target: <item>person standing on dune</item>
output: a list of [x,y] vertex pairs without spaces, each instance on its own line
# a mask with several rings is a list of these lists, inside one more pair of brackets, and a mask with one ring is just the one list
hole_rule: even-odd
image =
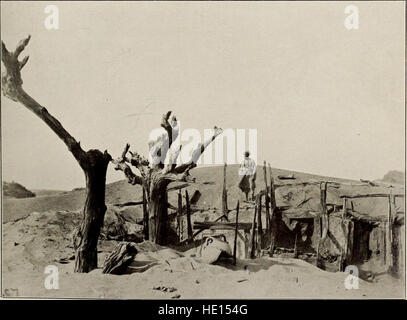
[[249,200],[248,197],[250,190],[252,191],[252,195],[251,200],[253,200],[254,199],[256,174],[256,164],[254,160],[249,157],[251,152],[247,151],[244,154],[244,159],[239,168],[239,174],[241,177],[239,184],[239,187],[245,195],[247,201]]

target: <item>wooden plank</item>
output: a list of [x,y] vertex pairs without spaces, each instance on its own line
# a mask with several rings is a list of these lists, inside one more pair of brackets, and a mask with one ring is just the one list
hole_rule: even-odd
[[142,205],[143,203],[143,201],[134,201],[136,202],[131,202],[119,203],[113,204],[113,206],[122,207],[131,206]]
[[[341,198],[345,198],[345,197],[349,199],[362,198],[382,197],[388,198],[389,196],[389,194],[382,193],[378,193],[376,194],[365,194],[347,195],[343,195],[339,197]],[[391,196],[400,197],[404,197],[404,194],[395,194]]]
[[[195,229],[208,229],[212,227],[223,228],[229,228],[229,227],[233,229],[235,226],[235,222],[194,222],[193,227]],[[239,224],[238,222],[238,229],[250,230],[253,224],[249,223],[240,222]]]
[[234,242],[233,257],[233,264],[236,265],[236,260],[237,242],[238,228],[238,224],[239,206],[239,201],[237,201],[236,212],[235,230]]
[[[202,226],[202,228],[196,228],[195,226],[197,223],[198,222],[194,222],[194,226],[193,228],[195,229],[199,229],[198,231],[193,234],[193,238],[194,238],[200,233],[204,230],[208,229],[210,227],[206,227]],[[212,222],[209,223],[215,223],[221,219],[222,219],[223,215],[222,215],[216,219]],[[208,223],[207,221],[206,223]]]

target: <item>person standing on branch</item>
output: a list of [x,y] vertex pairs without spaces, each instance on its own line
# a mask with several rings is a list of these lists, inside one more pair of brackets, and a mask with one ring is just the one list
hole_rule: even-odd
[[239,183],[239,187],[245,195],[247,201],[249,200],[248,197],[250,190],[252,191],[252,195],[251,200],[253,200],[254,199],[256,174],[256,164],[254,160],[249,157],[251,152],[247,151],[244,154],[244,159],[239,168],[239,174],[241,177],[241,179]]

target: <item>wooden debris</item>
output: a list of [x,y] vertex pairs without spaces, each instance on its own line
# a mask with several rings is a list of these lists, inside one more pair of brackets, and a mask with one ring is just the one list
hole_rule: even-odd
[[128,242],[123,242],[125,243],[120,243],[106,259],[104,263],[103,269],[102,273],[107,274],[122,274],[130,263],[132,262],[138,251],[134,243]]

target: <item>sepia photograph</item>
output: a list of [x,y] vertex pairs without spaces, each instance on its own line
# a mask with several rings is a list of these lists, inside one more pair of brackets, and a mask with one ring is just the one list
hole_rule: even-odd
[[[244,300],[406,299],[405,211],[406,151],[405,72],[406,2],[398,1],[1,1],[1,299],[139,299],[166,300],[153,312],[157,315],[179,315],[187,318],[199,314],[245,315],[248,311]],[[238,304],[212,306],[217,310],[170,306],[169,301],[240,299]]]

